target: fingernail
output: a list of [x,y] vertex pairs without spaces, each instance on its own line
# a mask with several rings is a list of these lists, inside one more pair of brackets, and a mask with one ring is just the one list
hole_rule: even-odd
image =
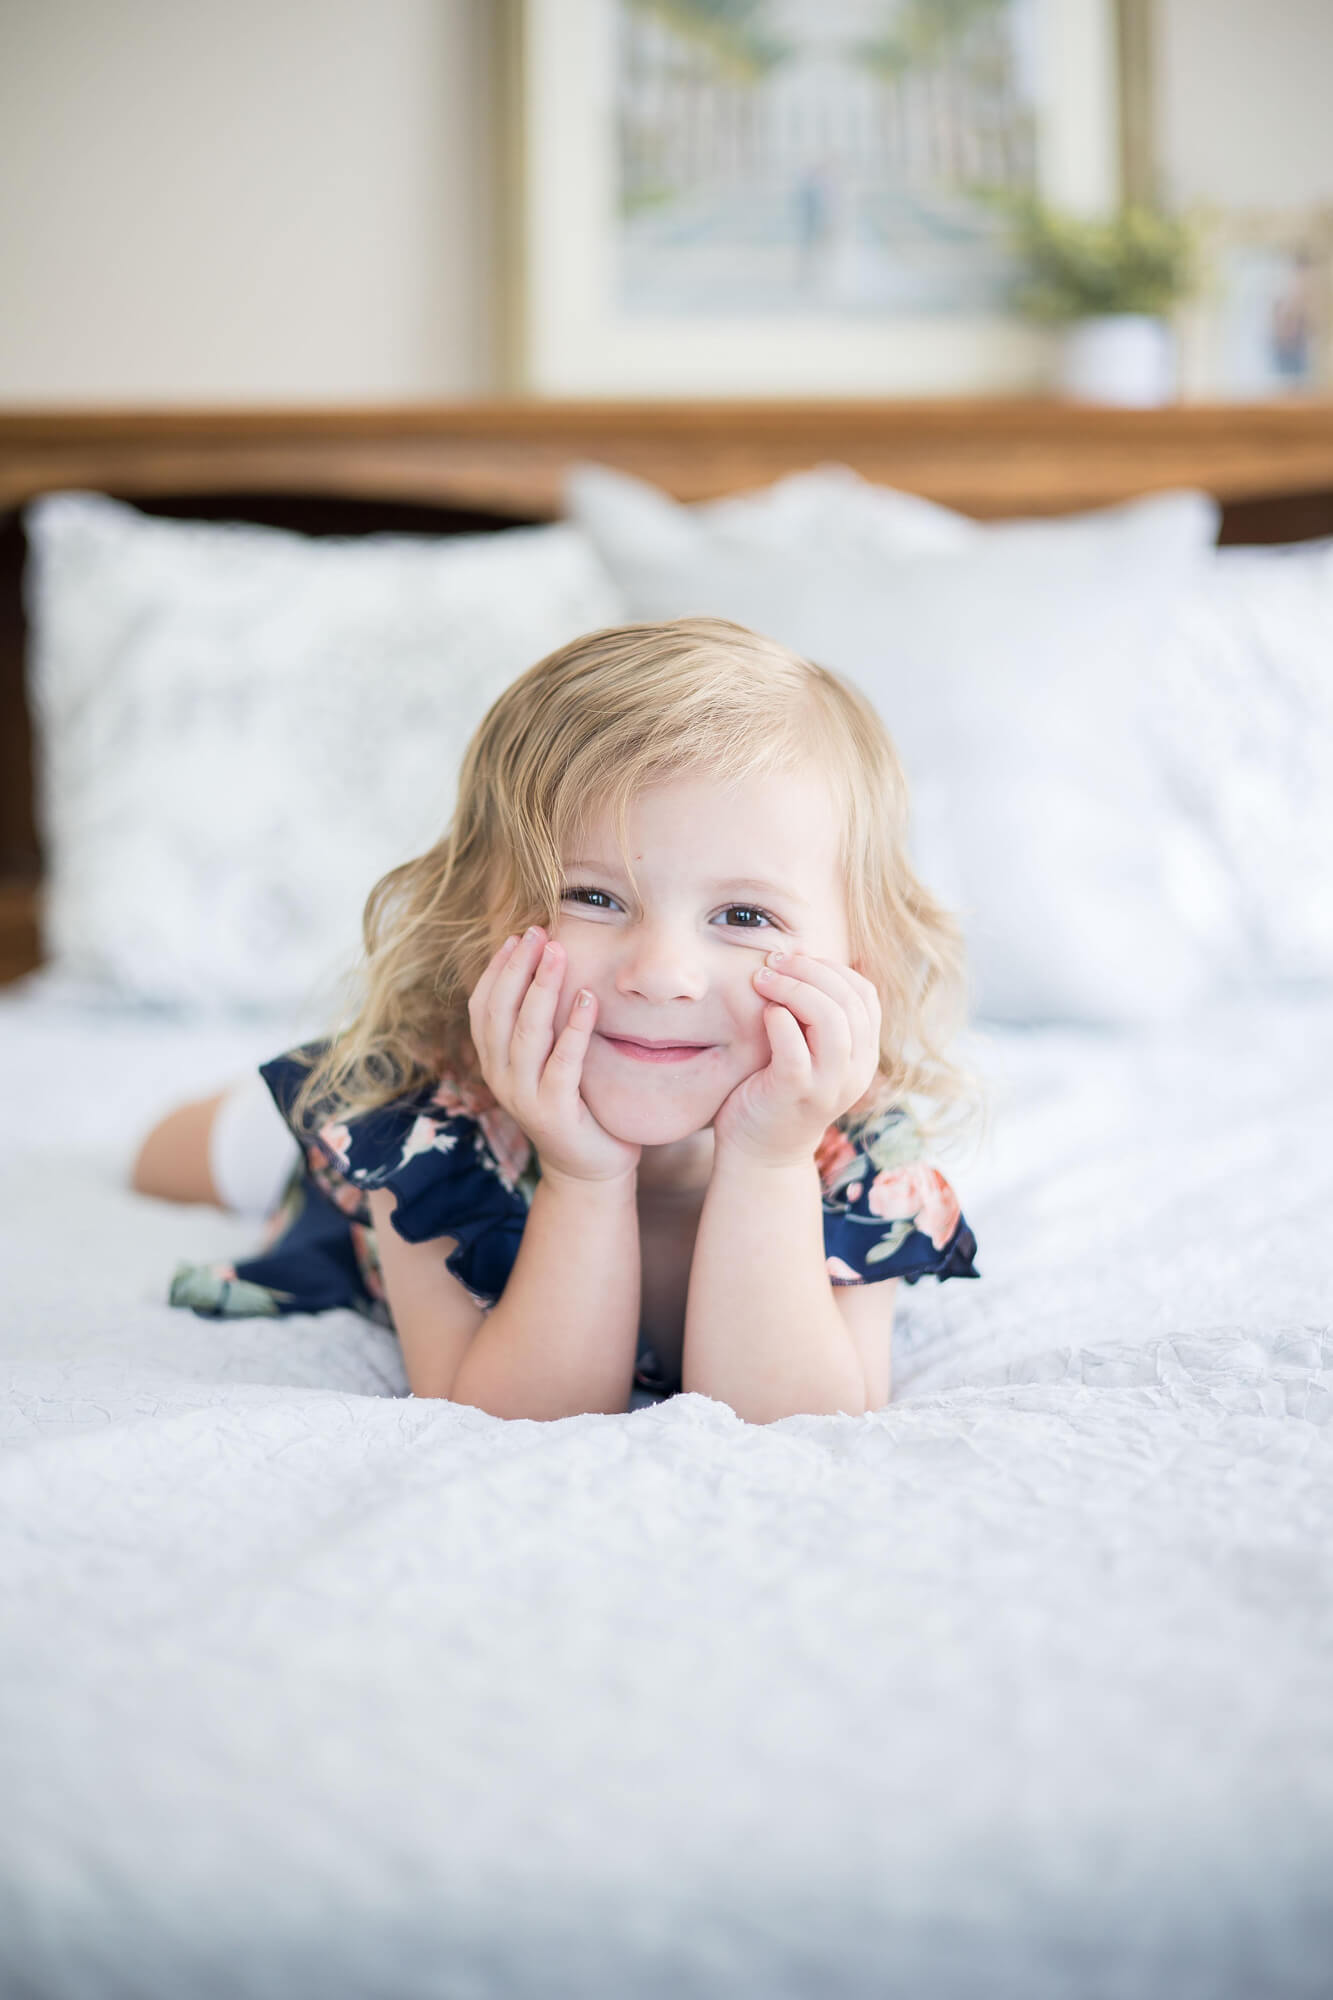
[[548,941],[542,954],[541,961],[542,965],[548,967],[554,963],[556,955],[554,945]]
[[585,1009],[591,1005],[592,999],[591,993],[586,989],[581,989],[577,997],[576,1004],[577,1009]]
[[524,941],[529,943],[535,941],[541,934],[540,927],[536,926],[530,926],[524,934]]
[[767,963],[771,966],[775,966],[784,963],[788,955],[783,952],[778,951],[768,953]]
[[518,941],[518,934],[511,934],[504,942],[500,948],[501,956],[506,955],[511,951]]

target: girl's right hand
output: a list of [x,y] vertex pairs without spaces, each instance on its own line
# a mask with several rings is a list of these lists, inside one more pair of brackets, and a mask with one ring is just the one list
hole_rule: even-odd
[[636,1170],[642,1147],[613,1138],[594,1118],[580,1092],[582,1069],[597,1010],[595,996],[577,996],[565,1029],[555,1038],[552,1027],[565,966],[564,948],[538,926],[496,951],[469,998],[471,1033],[485,1081],[502,1108],[512,1116],[535,1146],[544,1175],[592,1182],[622,1179]]

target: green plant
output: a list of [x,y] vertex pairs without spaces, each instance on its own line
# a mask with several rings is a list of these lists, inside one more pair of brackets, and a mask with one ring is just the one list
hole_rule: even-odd
[[1192,291],[1196,281],[1194,236],[1187,222],[1140,206],[1126,206],[1110,218],[1094,219],[1068,214],[1031,198],[1009,205],[1015,246],[1027,271],[1015,294],[1016,309],[1034,320],[1057,322],[1118,313],[1163,314]]

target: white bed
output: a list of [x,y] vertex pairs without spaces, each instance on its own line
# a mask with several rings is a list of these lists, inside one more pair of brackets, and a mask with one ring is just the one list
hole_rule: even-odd
[[987,1152],[955,1170],[984,1282],[903,1289],[893,1405],[866,1418],[795,1418],[757,1429],[704,1397],[541,1425],[409,1397],[392,1336],[353,1315],[210,1323],[163,1302],[175,1260],[243,1251],[257,1233],[242,1217],[136,1197],[123,1180],[133,1138],[161,1110],[289,1044],[299,1020],[214,1025],[126,1008],[42,973],[0,995],[4,1391],[0,1464],[0,1993],[13,2000],[275,2000],[507,1996],[1166,1996],[1324,1996],[1333,1966],[1333,1326],[1333,1010],[1323,989],[1220,1004],[1180,1025],[1120,1032],[996,1029],[977,1047],[1000,1099]]
[[[0,2000],[806,2000],[1233,2000],[1322,2000],[1333,1987],[1333,1481],[1329,1450],[1333,1252],[1333,549],[1215,554],[1216,506],[1190,492],[1047,523],[979,524],[832,467],[693,511],[604,473],[575,490],[574,522],[478,537],[321,539],[141,516],[110,499],[54,493],[30,515],[31,708],[47,967],[0,993],[0,1584]],[[245,1253],[261,1224],[131,1194],[129,1159],[151,1120],[325,1025],[308,996],[349,950],[369,883],[444,823],[452,767],[490,699],[527,663],[579,630],[686,609],[741,616],[863,680],[904,746],[929,876],[967,924],[988,1030],[971,1048],[994,1090],[993,1133],[980,1158],[941,1158],[979,1240],[980,1283],[904,1287],[888,1410],[754,1427],[693,1394],[609,1416],[535,1424],[409,1396],[393,1335],[355,1315],[211,1322],[165,1304],[175,1264]]]

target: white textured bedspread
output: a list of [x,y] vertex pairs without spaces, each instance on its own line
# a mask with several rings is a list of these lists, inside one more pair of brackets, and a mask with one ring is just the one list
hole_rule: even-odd
[[0,997],[0,1618],[0,1993],[8,2000],[306,2000],[601,1996],[1024,1996],[1312,1996],[1333,1989],[1333,1013],[1328,995],[1280,995],[1153,1034],[993,1033],[983,1053],[998,1092],[993,1137],[979,1161],[947,1164],[978,1238],[981,1283],[903,1288],[894,1403],[883,1413],[752,1426],[698,1395],[612,1417],[519,1423],[408,1396],[392,1336],[353,1316],[209,1323],[163,1303],[174,1261],[243,1252],[258,1232],[242,1218],[135,1197],[122,1180],[135,1137],[155,1114],[290,1043],[299,1024],[217,1029],[101,1011],[38,980]]

